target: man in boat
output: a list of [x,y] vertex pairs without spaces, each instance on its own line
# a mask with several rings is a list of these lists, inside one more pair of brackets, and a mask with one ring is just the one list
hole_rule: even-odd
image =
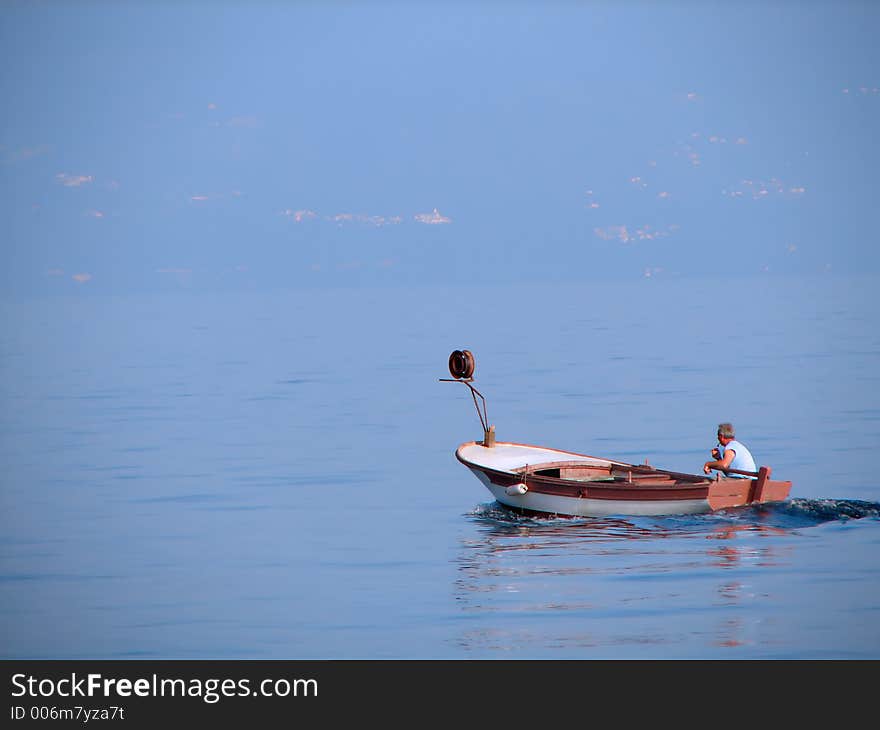
[[[735,431],[732,423],[720,423],[717,431],[718,447],[712,450],[713,459],[704,463],[703,470],[708,475],[712,469],[725,472],[730,469],[755,473],[757,471],[756,464],[749,450],[741,443],[735,439]],[[738,474],[730,474],[727,476],[742,478],[748,478],[747,476]]]

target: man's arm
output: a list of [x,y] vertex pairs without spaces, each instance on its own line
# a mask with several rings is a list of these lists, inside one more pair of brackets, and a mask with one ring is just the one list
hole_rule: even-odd
[[709,474],[711,470],[727,471],[735,457],[735,451],[728,448],[725,452],[723,459],[709,461],[705,462],[703,469],[704,473]]

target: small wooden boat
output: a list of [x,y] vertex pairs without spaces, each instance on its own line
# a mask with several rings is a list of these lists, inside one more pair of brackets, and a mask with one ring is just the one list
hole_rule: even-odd
[[[471,385],[474,363],[471,352],[455,350],[451,355],[449,365],[454,381],[465,383],[471,391],[484,432],[484,440],[462,443],[456,451],[457,459],[471,470],[501,504],[525,512],[574,516],[647,515],[693,514],[757,503],[781,501],[788,497],[792,485],[790,481],[771,480],[771,468],[763,466],[756,472],[729,471],[711,476],[674,472],[646,464],[637,464],[533,445],[496,441],[494,426],[489,425],[483,396]],[[477,396],[483,401],[483,411],[477,404]]]

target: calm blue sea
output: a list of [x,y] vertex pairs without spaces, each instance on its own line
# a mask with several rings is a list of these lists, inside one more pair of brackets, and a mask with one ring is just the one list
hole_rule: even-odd
[[[877,278],[768,277],[725,281],[644,279],[628,283],[539,286],[518,280],[507,287],[357,289],[102,296],[87,294],[3,302],[0,335],[0,457],[3,463],[0,550],[0,655],[5,658],[712,658],[880,658],[880,478],[875,467],[880,436],[880,331],[876,323]],[[453,456],[457,444],[483,435],[471,397],[461,384],[440,382],[453,349],[470,349],[476,357],[476,379],[498,437],[696,472],[712,447],[717,423],[731,420],[757,460],[795,483],[788,503],[691,517],[596,519],[527,519],[507,513]]]

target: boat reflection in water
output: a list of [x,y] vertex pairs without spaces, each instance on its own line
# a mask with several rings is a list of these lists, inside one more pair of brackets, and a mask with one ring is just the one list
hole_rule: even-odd
[[666,517],[526,518],[495,503],[480,506],[471,516],[476,535],[461,541],[455,594],[463,611],[474,618],[472,626],[458,638],[460,647],[481,655],[536,657],[566,655],[602,658],[637,656],[702,657],[772,641],[772,626],[785,617],[773,615],[773,594],[755,586],[755,576],[766,571],[784,572],[791,550],[792,530],[780,525],[775,509],[748,508],[713,514]]

